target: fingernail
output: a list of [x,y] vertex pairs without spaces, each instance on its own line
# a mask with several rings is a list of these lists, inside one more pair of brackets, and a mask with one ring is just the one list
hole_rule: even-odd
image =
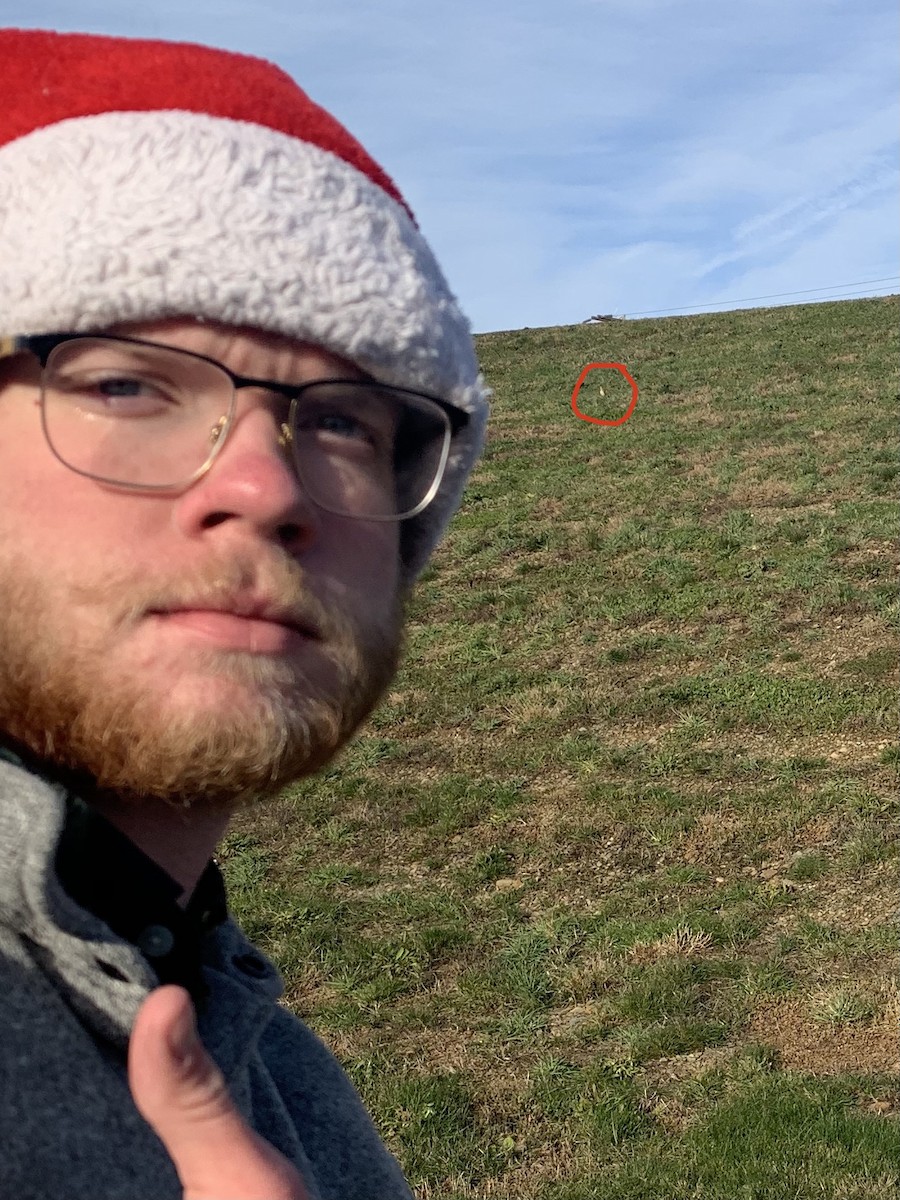
[[193,1004],[189,1004],[181,1013],[171,1031],[169,1042],[172,1052],[182,1065],[187,1067],[198,1047],[198,1038]]

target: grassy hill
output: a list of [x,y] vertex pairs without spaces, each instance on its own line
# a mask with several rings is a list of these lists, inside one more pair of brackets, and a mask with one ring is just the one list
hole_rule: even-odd
[[[348,1067],[421,1197],[565,1200],[739,1200],[889,1200],[900,1189],[900,1061],[896,923],[900,878],[897,830],[897,297],[479,336],[478,355],[495,394],[489,443],[463,506],[414,599],[406,663],[386,703],[333,769],[233,827],[221,855],[237,917],[285,971],[288,1003],[328,1040]],[[581,367],[599,361],[625,363],[641,389],[634,415],[618,428],[579,421],[569,403]],[[578,400],[582,412],[613,420],[624,412],[631,392],[617,372],[592,371]]]

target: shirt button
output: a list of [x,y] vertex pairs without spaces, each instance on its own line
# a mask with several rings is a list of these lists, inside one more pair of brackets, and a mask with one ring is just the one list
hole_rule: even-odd
[[243,954],[234,957],[232,961],[235,966],[243,973],[252,977],[260,979],[268,976],[269,972],[268,967],[264,961],[258,956],[250,954]]
[[164,926],[158,925],[149,925],[137,938],[137,945],[149,958],[163,958],[171,952],[175,943],[174,936],[170,930]]

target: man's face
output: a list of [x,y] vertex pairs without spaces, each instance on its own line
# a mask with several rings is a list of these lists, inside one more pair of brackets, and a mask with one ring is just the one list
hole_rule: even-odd
[[[177,806],[227,811],[321,768],[338,752],[375,706],[396,671],[402,649],[403,603],[399,585],[399,524],[335,516],[311,504],[278,442],[285,401],[267,392],[240,390],[235,424],[207,475],[180,493],[138,494],[118,490],[74,473],[53,457],[41,431],[37,365],[29,355],[0,368],[0,728],[56,763],[88,771],[98,785],[132,803],[153,796]],[[352,366],[324,351],[272,335],[183,320],[120,327],[117,332],[204,354],[244,376],[292,383],[361,376]],[[208,612],[251,597],[298,615],[319,634],[311,638],[276,622]]]

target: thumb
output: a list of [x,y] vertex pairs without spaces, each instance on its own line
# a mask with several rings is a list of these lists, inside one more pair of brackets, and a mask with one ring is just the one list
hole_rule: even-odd
[[136,1107],[167,1148],[184,1190],[184,1200],[309,1200],[297,1169],[245,1122],[231,1098],[224,1076],[206,1051],[197,1034],[191,998],[184,988],[168,985],[151,992],[139,1011],[131,1035],[128,1058],[129,1085]]

